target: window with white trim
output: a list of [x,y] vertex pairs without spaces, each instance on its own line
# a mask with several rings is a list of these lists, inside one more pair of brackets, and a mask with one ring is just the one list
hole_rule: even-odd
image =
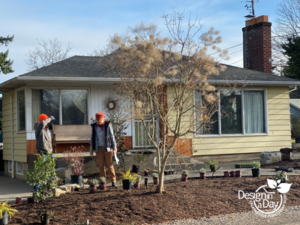
[[25,131],[26,129],[25,124],[25,90],[21,90],[17,91],[17,118],[18,116],[17,125],[17,131]]
[[21,162],[16,162],[16,173],[19,175],[23,175],[23,163]]
[[[221,89],[223,90],[218,90],[220,98],[218,104],[218,108],[211,118],[211,124],[205,125],[197,131],[197,135],[240,135],[263,134],[267,134],[266,116],[265,91],[261,89],[257,89],[233,90]],[[195,98],[198,103],[201,107],[203,96],[201,96],[201,91],[195,91]],[[198,124],[200,124],[205,115],[197,113],[195,113]]]
[[43,113],[49,116],[54,116],[55,120],[50,122],[57,125],[63,125],[78,124],[76,125],[84,124],[88,124],[87,105],[87,90],[69,90],[47,89],[42,90],[34,89],[32,91],[32,114],[33,128],[38,119],[39,115]]

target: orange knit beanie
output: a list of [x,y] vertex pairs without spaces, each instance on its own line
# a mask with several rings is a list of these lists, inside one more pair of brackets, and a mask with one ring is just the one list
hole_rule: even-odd
[[46,119],[49,118],[46,114],[41,114],[39,117],[39,122],[41,122]]

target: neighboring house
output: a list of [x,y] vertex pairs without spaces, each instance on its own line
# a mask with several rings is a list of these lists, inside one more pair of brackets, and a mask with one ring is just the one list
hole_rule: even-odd
[[293,115],[298,117],[299,119],[300,117],[300,99],[290,99],[290,112],[291,116]]
[[[280,148],[291,147],[291,130],[290,123],[289,86],[300,86],[300,81],[277,76],[271,74],[271,61],[269,60],[271,48],[270,37],[271,33],[270,24],[264,16],[260,21],[258,17],[256,21],[247,21],[247,26],[243,28],[244,36],[244,56],[246,69],[229,66],[217,76],[212,76],[209,82],[218,86],[226,83],[237,84],[238,88],[219,105],[226,104],[232,111],[235,116],[216,122],[209,134],[201,130],[195,135],[190,135],[178,141],[177,149],[185,154],[200,158],[226,156],[234,159],[238,156],[256,154],[265,151],[279,151]],[[15,160],[14,176],[23,179],[28,166],[27,155],[36,152],[35,147],[34,123],[37,122],[40,113],[45,113],[53,116],[57,119],[53,122],[60,125],[77,124],[89,124],[89,118],[94,117],[95,113],[100,111],[107,112],[104,102],[108,96],[116,95],[113,84],[121,79],[112,70],[109,74],[101,63],[102,57],[75,56],[59,62],[16,77],[0,84],[0,91],[3,95],[3,132],[4,151],[3,158],[6,162],[6,174],[11,176],[11,159]],[[151,147],[150,142],[145,139],[139,121],[134,121],[126,131],[126,138],[133,148]],[[190,149],[186,153],[183,149],[186,144],[190,145]],[[12,109],[13,111],[13,133],[11,128]],[[169,98],[171,98],[171,87],[167,92]],[[254,69],[259,71],[249,70]]]

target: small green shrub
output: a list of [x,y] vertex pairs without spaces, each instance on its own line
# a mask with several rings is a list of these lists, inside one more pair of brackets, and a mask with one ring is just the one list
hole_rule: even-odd
[[158,177],[158,173],[152,173],[152,177],[157,178]]
[[100,183],[105,183],[106,182],[106,178],[104,177],[100,177],[99,179]]
[[182,174],[188,174],[188,170],[182,170]]
[[218,166],[218,162],[214,160],[213,161],[209,161],[208,164],[210,168],[214,170],[215,168],[216,170]]
[[261,164],[259,162],[255,161],[253,161],[252,164],[255,169],[259,169],[261,166]]
[[238,163],[234,165],[241,166],[253,166],[253,163]]
[[142,177],[141,175],[137,175],[136,177],[138,182],[139,181],[140,181]]
[[275,175],[275,180],[278,181],[276,180],[281,180],[281,182],[285,182],[288,181],[288,178],[285,172],[281,171]]
[[88,184],[89,182],[89,185],[97,185],[99,183],[97,179],[91,179],[93,180],[89,180]]
[[200,171],[200,173],[205,173],[207,171],[203,168],[201,168]]
[[32,170],[28,169],[26,178],[27,182],[30,186],[34,186],[33,194],[34,196],[34,201],[36,202],[40,202],[41,200],[45,200],[48,197],[52,197],[53,195],[52,190],[51,192],[52,187],[56,187],[57,185],[57,176],[55,170],[55,166],[57,158],[52,156],[52,154],[40,155],[39,153],[37,161],[34,161],[34,169]]

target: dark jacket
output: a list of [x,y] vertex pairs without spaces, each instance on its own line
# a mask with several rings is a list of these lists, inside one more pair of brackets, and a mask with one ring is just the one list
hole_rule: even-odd
[[[104,129],[105,131],[105,145],[108,153],[109,151],[110,153],[111,148],[113,148],[117,146],[114,135],[113,129],[111,124],[110,121],[105,121]],[[92,152],[94,149],[97,154],[98,150],[98,141],[96,127],[97,127],[96,123],[92,123],[94,124],[91,124],[92,128],[92,133],[91,137],[90,144],[92,147]]]
[[34,127],[35,131],[36,143],[36,149],[45,153],[52,153],[52,143],[51,134],[47,125],[51,120],[52,119],[48,118],[39,123],[36,123]]

